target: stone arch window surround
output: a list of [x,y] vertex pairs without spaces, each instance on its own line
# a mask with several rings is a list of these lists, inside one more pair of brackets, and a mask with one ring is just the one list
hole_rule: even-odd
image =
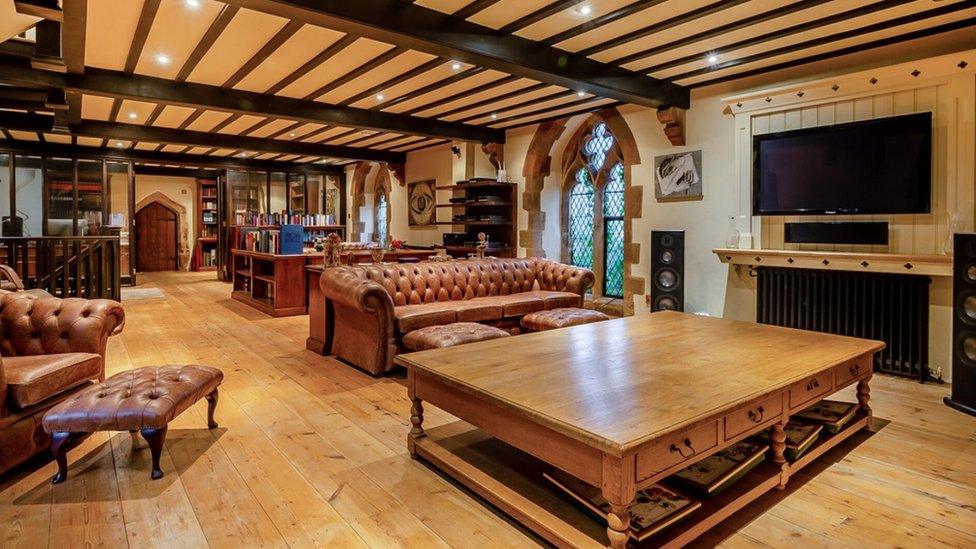
[[[604,122],[614,137],[619,148],[624,172],[624,188],[625,206],[623,218],[623,247],[624,257],[623,280],[623,312],[628,315],[634,312],[634,296],[644,294],[646,281],[643,277],[633,276],[632,268],[640,262],[640,243],[635,241],[633,234],[633,221],[642,216],[643,186],[634,184],[631,173],[633,166],[641,163],[636,143],[631,130],[617,109],[609,108],[591,114],[578,123],[579,118],[565,119],[540,124],[535,130],[523,167],[525,185],[521,202],[523,210],[527,211],[528,225],[519,233],[520,245],[525,249],[528,256],[546,256],[542,244],[542,236],[547,226],[547,217],[541,209],[540,196],[550,170],[554,145],[566,129],[577,124],[573,136],[562,151],[561,161],[572,163],[582,136],[599,121]],[[563,166],[562,177],[569,173],[568,166]],[[559,220],[563,221],[561,211]]]
[[597,280],[594,290],[594,296],[624,297],[619,272],[609,267],[613,262],[622,260],[620,249],[610,243],[620,241],[619,223],[612,225],[606,220],[621,217],[620,198],[626,199],[618,191],[623,170],[623,153],[615,137],[601,118],[592,115],[579,127],[564,149],[562,165],[563,179],[560,196],[561,262],[578,263],[593,269]]
[[[389,205],[389,201],[394,179],[400,182],[401,187],[404,181],[402,165],[390,165],[386,163],[359,162],[354,169],[352,176],[351,194],[352,202],[350,234],[349,241],[370,241],[376,229],[375,224],[375,210],[371,213],[374,223],[368,227],[366,222],[362,218],[361,209],[367,205],[367,195],[374,195],[374,208],[376,192],[384,194],[387,204],[387,234],[389,234],[390,222],[393,213]],[[374,166],[378,170],[373,174]]]

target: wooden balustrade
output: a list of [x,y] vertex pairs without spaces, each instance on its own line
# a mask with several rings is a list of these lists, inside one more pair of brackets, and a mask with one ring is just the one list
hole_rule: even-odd
[[52,236],[48,237],[0,237],[0,263],[10,265],[23,280],[26,289],[40,288],[57,297],[71,297],[120,299],[120,240],[118,236],[107,236],[71,237]]

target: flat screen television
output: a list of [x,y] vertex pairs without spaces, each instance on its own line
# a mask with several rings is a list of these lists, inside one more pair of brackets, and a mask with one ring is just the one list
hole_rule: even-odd
[[753,137],[753,215],[891,214],[930,213],[932,114],[928,112],[915,114],[759,135]]

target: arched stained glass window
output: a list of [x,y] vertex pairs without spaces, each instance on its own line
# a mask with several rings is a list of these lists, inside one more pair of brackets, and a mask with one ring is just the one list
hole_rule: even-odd
[[385,246],[388,242],[388,205],[386,195],[379,191],[376,196],[375,212],[374,216],[375,228],[374,234],[376,235],[377,242]]
[[622,162],[617,162],[611,169],[603,193],[603,209],[605,245],[604,256],[604,296],[623,298],[623,267],[624,253],[623,249],[624,233],[624,170]]
[[588,172],[585,168],[580,168],[576,175],[576,182],[572,188],[569,198],[569,239],[570,263],[576,266],[592,269],[593,265],[593,249],[594,201],[595,197],[594,188]]

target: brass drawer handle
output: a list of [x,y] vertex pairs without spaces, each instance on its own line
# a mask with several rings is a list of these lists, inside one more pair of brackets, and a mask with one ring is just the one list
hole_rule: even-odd
[[819,381],[815,378],[809,381],[806,387],[806,391],[811,391],[817,388],[820,386]]
[[761,423],[764,418],[764,413],[765,411],[763,406],[759,406],[756,410],[748,410],[748,417],[756,423]]
[[669,449],[671,453],[678,453],[684,458],[688,458],[696,454],[696,450],[692,447],[692,443],[690,439],[686,438],[682,444],[691,451],[686,455],[683,449],[679,447],[675,444],[672,444]]

